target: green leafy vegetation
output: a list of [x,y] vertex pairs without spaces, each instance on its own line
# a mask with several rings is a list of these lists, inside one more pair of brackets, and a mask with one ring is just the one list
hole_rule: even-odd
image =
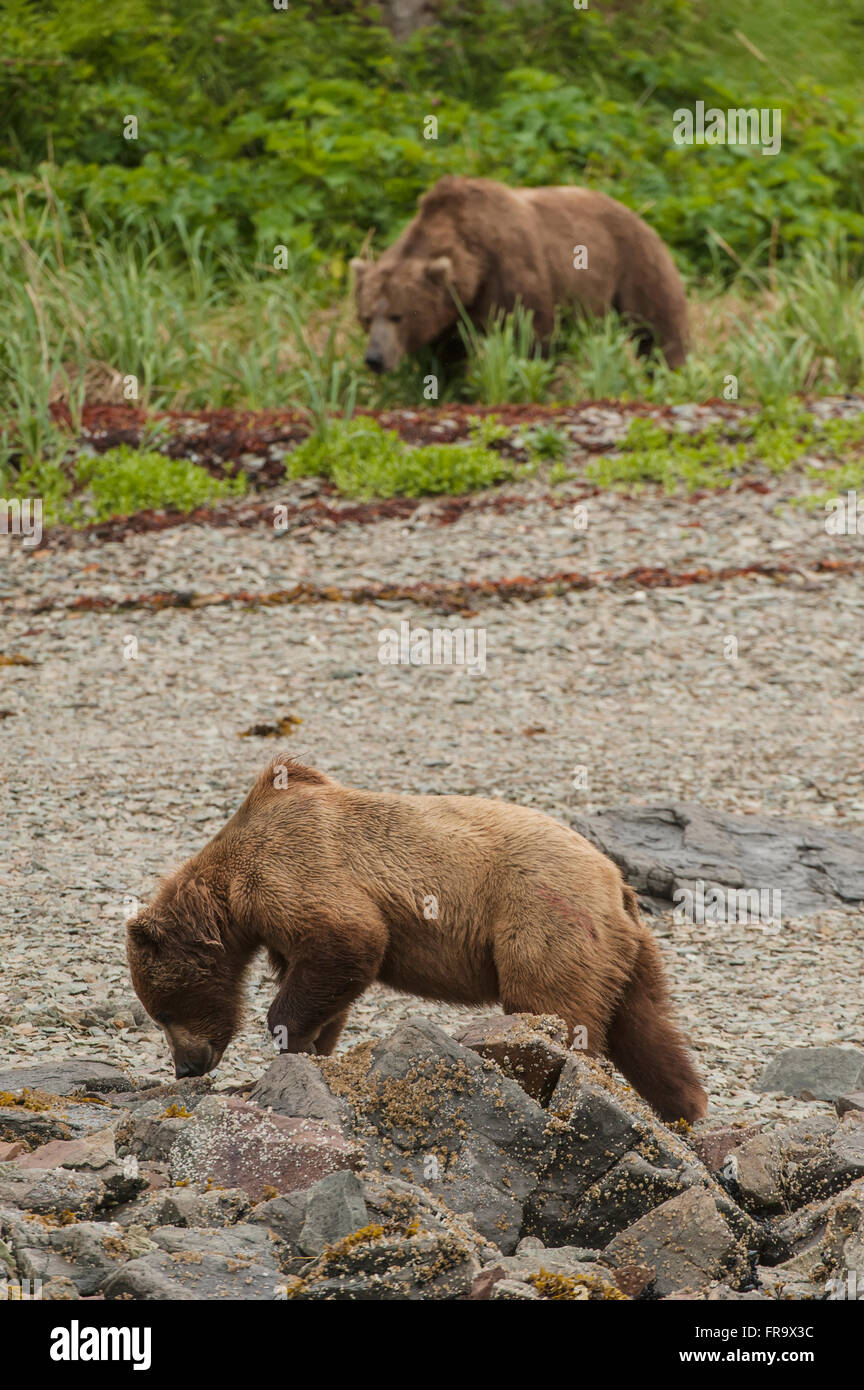
[[244,494],[248,485],[245,476],[220,479],[214,477],[205,469],[186,460],[171,458],[154,451],[137,450],[124,445],[97,455],[80,455],[72,465],[64,466],[52,461],[38,460],[25,466],[4,481],[6,497],[40,497],[43,503],[43,517],[46,524],[59,522],[81,525],[118,516],[128,516],[147,507],[185,512],[221,499]]
[[348,422],[332,422],[324,436],[314,435],[293,450],[288,459],[287,472],[289,477],[320,475],[332,480],[342,493],[360,498],[462,493],[490,486],[513,475],[513,464],[475,438],[472,442],[440,445],[410,446],[404,443],[395,431],[383,429],[374,419],[360,416]]
[[[252,257],[285,243],[296,266],[311,265],[323,283],[339,284],[369,228],[388,238],[411,213],[418,194],[443,172],[480,173],[514,183],[590,182],[644,211],[689,267],[707,269],[716,262],[720,237],[742,260],[774,239],[775,249],[864,229],[860,192],[864,154],[864,118],[855,84],[861,67],[862,27],[836,0],[815,13],[800,0],[766,0],[755,17],[740,1],[739,39],[725,9],[721,21],[707,0],[651,0],[641,5],[574,7],[551,0],[505,8],[492,0],[446,5],[443,23],[396,44],[368,4],[296,2],[277,12],[253,0],[200,0],[193,12],[179,1],[116,0],[113,5],[5,0],[0,102],[8,114],[0,141],[1,190],[31,193],[31,218],[51,197],[42,180],[46,164],[58,199],[71,213],[84,213],[99,236],[157,226],[166,234],[181,220],[191,233],[203,228],[208,246]],[[783,149],[770,160],[750,147],[678,148],[670,139],[673,110],[700,98],[724,107],[783,105]],[[437,139],[423,138],[427,114],[438,117]],[[760,39],[747,46],[753,21]]]
[[[464,489],[506,476],[507,460],[478,435],[471,444],[412,452],[356,412],[422,401],[424,375],[435,372],[442,399],[492,404],[610,398],[671,404],[722,396],[733,380],[738,398],[763,408],[766,468],[801,456],[802,428],[778,420],[796,393],[856,391],[864,378],[864,121],[859,89],[864,57],[864,19],[839,0],[824,0],[816,13],[806,0],[728,0],[721,17],[709,0],[648,0],[574,8],[565,1],[444,3],[442,22],[397,44],[365,0],[295,0],[285,12],[254,0],[151,3],[147,1],[4,0],[0,90],[0,480],[8,496],[38,492],[57,511],[103,516],[145,505],[196,505],[216,479],[180,474],[146,450],[139,468],[120,454],[104,455],[117,480],[68,461],[86,399],[133,400],[146,408],[291,407],[306,411],[316,431],[291,465],[321,473],[355,496]],[[482,333],[467,327],[465,368],[445,371],[429,353],[381,379],[369,376],[350,298],[349,259],[366,246],[377,255],[414,213],[417,197],[443,173],[480,174],[510,183],[586,183],[635,207],[667,241],[686,277],[693,314],[693,352],[682,371],[639,357],[617,318],[562,324],[549,355],[538,354],[526,313],[501,316]],[[663,441],[649,432],[595,467],[610,483],[654,480],[665,487],[721,485],[755,463],[755,441],[742,436]],[[676,146],[672,115],[699,100],[724,108],[781,108],[783,145],[776,157],[747,146]],[[567,441],[539,428],[528,445],[530,456],[565,470]],[[857,466],[827,434],[808,443],[833,450],[823,465],[857,477]]]
[[794,402],[779,408],[766,408],[758,416],[725,425],[716,425],[695,435],[664,427],[654,419],[639,417],[633,420],[618,452],[591,460],[585,471],[589,480],[605,487],[625,487],[654,483],[668,491],[724,488],[740,477],[762,471],[778,475],[798,467],[811,484],[818,482],[826,487],[810,494],[814,502],[844,489],[864,486],[864,418],[818,420]]

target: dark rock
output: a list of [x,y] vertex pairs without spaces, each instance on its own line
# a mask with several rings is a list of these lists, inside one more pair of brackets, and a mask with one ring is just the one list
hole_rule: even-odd
[[718,1175],[724,1172],[730,1153],[760,1133],[762,1128],[758,1125],[749,1126],[731,1126],[713,1130],[704,1130],[694,1134],[691,1141],[696,1154],[712,1174]]
[[766,1221],[763,1226],[760,1244],[760,1260],[763,1265],[771,1266],[788,1261],[795,1255],[817,1247],[823,1238],[834,1199],[825,1199],[820,1202],[812,1202],[791,1213],[786,1213]]
[[312,1187],[307,1194],[303,1225],[296,1240],[300,1250],[307,1255],[318,1255],[327,1247],[369,1224],[369,1216],[363,1194],[363,1185],[353,1172],[344,1171],[328,1175]]
[[26,1269],[30,1278],[48,1279],[66,1277],[73,1282],[80,1296],[90,1296],[101,1291],[106,1280],[123,1262],[153,1249],[153,1243],[145,1236],[127,1231],[112,1222],[77,1222],[50,1233],[42,1249],[17,1250],[20,1268]]
[[746,1210],[764,1215],[781,1211],[786,1207],[785,1160],[781,1140],[776,1133],[771,1131],[758,1134],[734,1150],[728,1163],[729,1180],[734,1182],[736,1195]]
[[653,1267],[641,1264],[630,1263],[618,1266],[612,1270],[612,1276],[619,1289],[631,1299],[638,1299],[653,1291],[655,1274]]
[[864,1113],[864,1090],[838,1096],[835,1101],[835,1107],[837,1114],[841,1117],[850,1112]]
[[763,1301],[770,1296],[759,1290],[750,1290],[743,1292],[731,1288],[728,1284],[719,1283],[708,1286],[696,1288],[689,1288],[664,1296],[661,1301],[683,1301],[690,1302],[694,1301],[715,1302],[738,1301]]
[[6,1142],[20,1143],[28,1149],[36,1148],[55,1140],[69,1141],[105,1127],[118,1115],[118,1111],[97,1102],[71,1100],[47,1093],[22,1091],[14,1104],[0,1106],[0,1139]]
[[541,1294],[530,1282],[504,1277],[493,1284],[489,1300],[496,1301],[541,1301]]
[[784,1297],[790,1296],[788,1290],[803,1286],[810,1290],[801,1296],[841,1299],[857,1298],[864,1287],[864,1179],[859,1179],[847,1189],[821,1202],[811,1204],[795,1213],[771,1223],[765,1239],[762,1259],[776,1266],[769,1270],[759,1268],[760,1283]]
[[797,1047],[783,1051],[769,1062],[756,1085],[759,1090],[813,1099],[834,1101],[845,1092],[857,1090],[864,1082],[864,1050],[836,1047]]
[[154,1114],[163,1112],[173,1104],[180,1106],[191,1112],[204,1096],[212,1092],[214,1080],[210,1074],[200,1077],[192,1077],[177,1079],[156,1085],[151,1085],[124,1095],[114,1097],[114,1103],[122,1108],[134,1109],[138,1114]]
[[[441,1029],[424,1018],[408,1021],[374,1049],[359,1104],[363,1121],[375,1136],[366,1144],[370,1165],[387,1171],[390,1166],[420,1185],[446,1183],[450,1179],[471,1177],[493,1186],[515,1201],[522,1201],[535,1185],[536,1173],[548,1144],[548,1116],[521,1088],[494,1065],[453,1040]],[[446,1195],[446,1186],[435,1189]]]
[[109,1128],[103,1128],[81,1138],[69,1141],[58,1140],[50,1142],[16,1160],[16,1169],[25,1170],[35,1168],[52,1169],[58,1167],[98,1171],[115,1166],[116,1157],[114,1131]]
[[44,1283],[40,1292],[40,1301],[76,1301],[79,1297],[79,1293],[73,1282],[69,1278],[62,1278],[51,1279]]
[[[695,1164],[693,1152],[668,1130],[638,1098],[613,1082],[601,1065],[586,1059],[570,1056],[549,1105],[556,1118],[550,1124],[555,1142],[547,1147],[547,1160],[538,1173],[537,1188],[526,1204],[524,1232],[541,1236],[548,1244],[559,1245],[583,1238],[583,1204],[588,1201],[584,1219],[592,1230],[604,1219],[602,1213],[609,1210],[610,1191],[594,1186],[633,1150],[650,1166],[681,1171]],[[639,1190],[638,1183],[631,1189],[634,1197]]]
[[345,1125],[348,1115],[348,1106],[330,1091],[319,1068],[309,1055],[285,1053],[279,1056],[244,1097],[248,1102],[286,1116],[319,1120],[338,1129]]
[[698,1169],[676,1169],[656,1167],[637,1153],[631,1151],[588,1189],[567,1225],[567,1239],[584,1245],[604,1247],[613,1236],[624,1230],[643,1215],[700,1180]]
[[238,1190],[201,1191],[192,1186],[165,1188],[148,1194],[146,1198],[127,1205],[121,1210],[112,1212],[113,1218],[123,1226],[138,1225],[150,1228],[161,1226],[222,1228],[233,1224],[245,1217],[250,1208],[250,1201],[246,1193]]
[[714,1280],[732,1277],[735,1283],[747,1271],[742,1250],[709,1193],[697,1188],[692,1188],[656,1208],[613,1239],[603,1252],[603,1260],[614,1267],[637,1264],[653,1269],[655,1293],[660,1297],[685,1288],[698,1287]]
[[122,1262],[155,1248],[149,1239],[137,1232],[124,1232],[122,1228],[110,1222],[77,1221],[58,1227],[7,1209],[0,1216],[0,1223],[9,1246],[14,1253],[16,1269],[21,1278],[46,1284],[53,1280],[69,1281],[74,1287],[74,1297],[88,1297],[99,1292],[105,1279]]
[[110,1300],[130,1297],[137,1300],[208,1300],[272,1301],[279,1296],[281,1276],[275,1268],[238,1256],[196,1251],[169,1253],[159,1251],[128,1262],[113,1274],[104,1285],[104,1297]]
[[125,1160],[121,1163],[110,1164],[99,1170],[99,1176],[105,1187],[105,1196],[102,1204],[104,1208],[114,1208],[134,1200],[139,1194],[148,1190],[151,1182],[146,1173],[140,1171],[137,1164]]
[[513,1282],[526,1286],[533,1296],[546,1300],[616,1300],[628,1297],[615,1282],[612,1271],[591,1252],[591,1260],[584,1259],[584,1251],[578,1247],[543,1248],[535,1249],[520,1246],[519,1252],[509,1257],[501,1257],[485,1267],[475,1279],[470,1296],[473,1301],[525,1295],[501,1286]]
[[299,1301],[394,1301],[453,1300],[467,1297],[476,1269],[467,1246],[462,1246],[445,1235],[425,1233],[391,1240],[381,1237],[372,1237],[356,1244],[348,1251],[327,1255],[328,1267],[315,1267],[290,1287],[288,1296]]
[[212,1253],[240,1259],[252,1260],[260,1265],[278,1267],[276,1242],[270,1231],[259,1225],[239,1223],[231,1227],[218,1228],[198,1226],[191,1227],[165,1226],[154,1228],[150,1234],[150,1240],[156,1247],[170,1254],[201,1253]]
[[490,1298],[494,1284],[507,1277],[506,1272],[500,1264],[481,1270],[474,1280],[468,1297],[469,1301],[485,1301]]
[[95,1213],[105,1200],[105,1185],[95,1173],[60,1169],[54,1170],[35,1170],[15,1174],[13,1165],[5,1165],[0,1175],[0,1204],[15,1206],[27,1212],[42,1216],[87,1218]]
[[432,1195],[440,1199],[451,1211],[467,1220],[481,1236],[496,1246],[505,1254],[510,1254],[515,1250],[523,1227],[524,1205],[514,1196],[477,1174],[461,1176],[462,1169],[470,1162],[468,1153],[463,1153],[453,1171],[442,1181],[421,1180],[423,1187]]
[[136,1090],[136,1083],[127,1074],[110,1064],[89,1059],[69,1058],[61,1062],[34,1064],[0,1071],[0,1092],[18,1093],[24,1090],[48,1092],[56,1096],[92,1095],[97,1091],[109,1093]]
[[503,1073],[514,1080],[534,1099],[543,1106],[549,1101],[568,1055],[568,1030],[564,1021],[553,1015],[518,1014],[506,1016],[497,1016],[474,1023],[458,1037],[460,1044],[495,1062]]
[[267,1227],[287,1247],[280,1263],[286,1272],[285,1297],[304,1301],[367,1301],[426,1298],[443,1299],[466,1297],[482,1261],[488,1259],[493,1249],[470,1225],[423,1189],[397,1179],[342,1173],[321,1180],[308,1190],[256,1205],[249,1222]]
[[761,1133],[738,1148],[729,1157],[728,1164],[734,1192],[746,1210],[762,1216],[793,1210],[808,1202],[829,1196],[864,1176],[864,1115],[852,1110],[840,1124],[833,1116],[819,1116]]
[[156,1161],[168,1159],[175,1142],[190,1119],[190,1115],[174,1115],[166,1116],[164,1102],[159,1101],[160,1113],[152,1115],[133,1115],[126,1118],[117,1128],[115,1138],[120,1151],[142,1160]]
[[808,822],[753,815],[737,816],[691,803],[667,803],[611,809],[592,816],[572,819],[572,827],[613,859],[621,868],[624,878],[638,891],[663,900],[672,900],[676,892],[697,882],[738,889],[780,889],[783,913],[789,917],[805,916],[827,908],[849,908],[864,903],[864,835]]
[[305,1222],[307,1201],[310,1193],[314,1188],[297,1191],[256,1204],[247,1217],[248,1223],[264,1225],[286,1244],[299,1249],[300,1236]]

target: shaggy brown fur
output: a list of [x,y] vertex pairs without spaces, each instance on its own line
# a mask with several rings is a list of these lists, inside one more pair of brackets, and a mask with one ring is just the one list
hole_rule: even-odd
[[608,1055],[665,1119],[696,1119],[704,1113],[706,1098],[670,1012],[657,944],[639,917],[636,897],[612,862],[570,829],[535,810],[474,797],[398,795],[349,789],[280,755],[263,774],[235,815],[207,846],[163,884],[153,903],[128,925],[128,953],[134,987],[147,1010],[166,1030],[179,1075],[201,1074],[215,1065],[238,1028],[243,975],[259,948],[268,952],[279,982],[267,1023],[284,1050],[332,1052],[351,1005],[375,980],[422,997],[469,1005],[500,1002],[506,1012],[554,1013],[587,1033],[587,1052]]
[[[361,324],[369,333],[366,361],[376,371],[392,370],[403,356],[432,343],[440,344],[458,320],[454,291],[475,326],[482,329],[498,310],[511,311],[517,301],[533,313],[534,330],[541,343],[547,345],[558,310],[570,306],[596,317],[614,309],[631,324],[642,355],[658,344],[671,367],[681,366],[686,356],[688,336],[686,294],[670,253],[658,235],[630,209],[602,193],[579,187],[510,188],[489,180],[447,176],[420,198],[418,215],[375,264],[355,259],[357,311]],[[574,268],[574,247],[587,249],[587,267]]]

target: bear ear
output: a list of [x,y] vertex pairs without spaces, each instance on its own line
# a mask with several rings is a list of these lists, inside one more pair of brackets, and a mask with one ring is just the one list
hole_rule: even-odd
[[356,280],[359,281],[362,277],[367,267],[367,263],[361,258],[355,257],[350,260],[349,265],[351,270],[354,274]]
[[164,925],[158,918],[142,913],[129,919],[126,924],[127,938],[130,943],[142,949],[159,947],[164,938]]
[[426,266],[426,276],[436,284],[442,284],[452,279],[453,273],[453,264],[451,258],[447,255],[441,255],[430,260]]

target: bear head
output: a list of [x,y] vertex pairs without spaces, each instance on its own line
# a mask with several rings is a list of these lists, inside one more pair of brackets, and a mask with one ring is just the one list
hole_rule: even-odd
[[473,288],[457,275],[452,254],[422,255],[393,255],[388,252],[376,263],[355,259],[350,263],[355,274],[355,294],[358,319],[368,338],[365,357],[366,366],[379,373],[393,370],[404,356],[414,354],[458,322],[457,299],[466,305],[473,296]]
[[163,891],[151,907],[146,908],[127,924],[127,955],[134,990],[149,1015],[164,1031],[178,1078],[203,1075],[216,1066],[240,1026],[244,963],[219,927],[218,916],[205,884],[192,880],[171,889],[170,896]]

